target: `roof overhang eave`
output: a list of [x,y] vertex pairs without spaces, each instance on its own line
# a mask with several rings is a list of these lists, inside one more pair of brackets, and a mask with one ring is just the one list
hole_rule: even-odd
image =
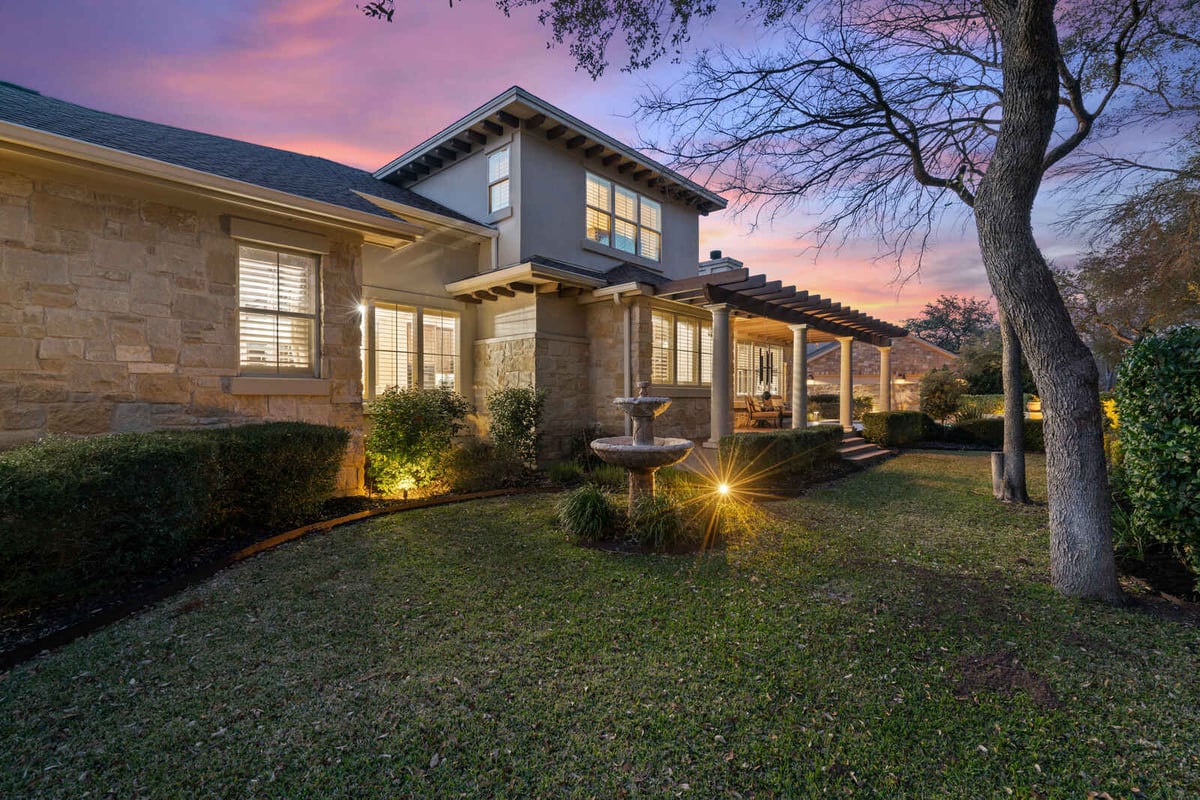
[[158,160],[0,120],[0,146],[32,156],[76,163],[114,173],[127,175],[240,205],[273,211],[357,232],[368,242],[391,246],[414,241],[426,232],[426,227],[402,220],[380,216]]

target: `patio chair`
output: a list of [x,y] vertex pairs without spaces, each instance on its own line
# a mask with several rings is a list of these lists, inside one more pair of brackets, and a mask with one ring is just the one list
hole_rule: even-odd
[[776,409],[768,409],[760,406],[749,393],[744,396],[748,415],[751,425],[756,427],[761,423],[773,423],[775,427],[782,427],[782,414],[780,410]]
[[785,404],[781,401],[778,401],[774,398],[763,401],[762,406],[764,410],[777,411],[780,415],[780,422],[787,421],[789,425],[792,418],[792,413],[790,405]]

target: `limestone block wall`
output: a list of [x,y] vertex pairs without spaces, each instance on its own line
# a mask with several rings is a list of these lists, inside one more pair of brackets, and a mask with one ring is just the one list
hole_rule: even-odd
[[360,329],[352,301],[359,293],[361,243],[348,238],[332,240],[330,255],[322,257],[321,380],[309,382],[311,394],[235,393],[238,373],[236,243],[228,234],[223,209],[212,204],[151,200],[95,181],[30,170],[0,172],[0,449],[31,441],[46,433],[76,435],[225,425],[272,420],[299,420],[345,427],[354,437],[338,484],[343,491],[356,491],[362,484]]
[[498,389],[512,387],[534,387],[548,390],[543,418],[541,459],[557,459],[568,453],[571,438],[592,422],[591,395],[588,385],[589,347],[586,339],[548,334],[529,334],[517,336],[478,340],[474,346],[475,372],[474,400],[484,433],[487,425],[486,400],[488,395]]
[[536,342],[537,387],[548,389],[545,406],[542,445],[542,457],[553,459],[565,457],[569,453],[571,440],[592,423],[592,394],[589,390],[589,344],[586,339],[548,335],[538,335]]
[[624,329],[624,308],[613,303],[606,302],[587,306],[587,337],[591,344],[589,352],[588,375],[587,381],[590,388],[591,401],[588,417],[588,424],[597,423],[604,435],[624,435],[625,415],[611,401],[626,394],[624,383],[624,354],[625,350]]

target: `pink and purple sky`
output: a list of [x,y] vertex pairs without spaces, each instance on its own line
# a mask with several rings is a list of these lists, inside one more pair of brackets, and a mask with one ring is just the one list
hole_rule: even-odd
[[[634,76],[612,69],[597,82],[577,70],[565,48],[547,49],[547,32],[528,9],[508,20],[487,0],[449,4],[443,0],[398,3],[395,24],[366,20],[349,0],[208,0],[202,3],[149,0],[53,3],[0,0],[6,44],[0,51],[0,78],[54,97],[101,110],[317,155],[373,170],[515,83],[623,141],[638,141],[633,99],[649,84],[663,85],[677,78],[682,67],[664,62]],[[799,215],[781,216],[751,232],[746,220],[721,211],[701,220],[701,258],[714,248],[743,261],[750,268],[896,323],[916,314],[925,303],[944,293],[990,297],[972,225],[948,224],[929,250],[920,274],[899,286],[894,261],[875,262],[875,243],[865,239],[814,255],[798,235],[812,223]],[[755,32],[734,18],[715,18],[694,39],[693,46],[753,40]],[[1048,257],[1071,261],[1083,245],[1045,230],[1041,238]]]

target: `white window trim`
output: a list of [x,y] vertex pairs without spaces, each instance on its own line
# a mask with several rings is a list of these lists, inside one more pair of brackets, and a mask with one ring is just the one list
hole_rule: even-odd
[[[288,239],[306,245],[323,245],[328,253],[328,240],[300,232],[245,220],[230,219],[231,235],[237,245],[235,249],[237,284],[235,288],[236,307],[237,377],[264,378],[304,381],[322,378],[322,291],[322,253],[308,246],[290,247],[253,237],[251,233],[263,236]],[[241,361],[241,314],[245,311],[252,313],[271,314],[268,310],[242,306],[240,298],[241,286],[241,248],[244,246],[313,258],[314,306],[312,314],[300,314],[293,312],[272,312],[277,316],[284,316],[292,318],[311,318],[313,322],[313,341],[310,355],[312,363],[310,371],[282,372],[247,370]],[[252,233],[248,225],[254,226]]]
[[[485,176],[487,180],[487,207],[489,215],[497,215],[506,210],[512,211],[512,186],[511,182],[512,166],[512,156],[511,143],[507,143],[502,146],[492,149],[485,154]],[[503,176],[493,181],[490,175],[490,168],[491,158],[501,152],[507,152],[507,168]],[[501,183],[508,183],[508,201],[506,205],[495,208],[492,207],[492,189]]]
[[[663,218],[664,204],[611,179],[589,171],[585,171],[585,185],[584,196],[585,200],[584,221],[585,232],[584,241],[622,256],[634,256],[649,264],[657,265],[661,263],[664,249]],[[621,216],[621,220],[635,225],[634,251],[627,251],[615,246],[615,231],[617,216],[615,207],[616,199],[616,191],[618,187],[637,197],[638,219],[631,221]],[[587,209],[592,209],[608,216],[608,244],[602,243],[587,236]],[[602,208],[587,202],[587,181],[592,178],[609,184],[608,207]],[[642,229],[658,234],[658,258],[653,258],[642,253]],[[659,209],[659,225],[657,229],[642,223],[642,202],[653,202]]]
[[464,316],[460,310],[380,298],[364,298],[365,307],[362,336],[363,398],[366,402],[376,399],[380,391],[376,384],[376,363],[375,320],[376,308],[380,305],[414,312],[415,355],[413,377],[413,387],[423,387],[425,370],[424,321],[426,311],[443,315],[452,315],[457,319],[455,334],[456,353],[455,392],[463,394],[463,373],[464,367],[463,342],[463,328]]
[[[666,350],[668,354],[668,380],[664,382],[656,382],[652,385],[673,387],[679,389],[699,389],[711,386],[711,380],[705,383],[702,379],[703,371],[702,367],[703,351],[701,344],[703,337],[703,329],[706,325],[711,331],[712,319],[656,308],[652,311],[651,324],[651,348],[652,364],[654,352],[658,349],[653,340],[653,316],[660,315],[669,318],[670,343]],[[686,383],[679,383],[677,361],[679,356],[677,323],[681,318],[695,322],[697,336],[693,362],[693,369],[697,381]],[[716,365],[710,365],[710,376],[713,369]]]

